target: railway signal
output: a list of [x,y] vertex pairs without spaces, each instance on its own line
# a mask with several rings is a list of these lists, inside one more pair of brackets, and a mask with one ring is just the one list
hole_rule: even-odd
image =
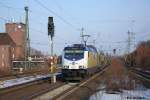
[[48,36],[52,37],[51,38],[51,40],[53,40],[54,34],[54,28],[53,17],[48,17]]
[[50,65],[51,63],[50,68],[51,71],[50,71],[52,75],[51,80],[51,82],[56,83],[56,74],[55,76],[56,70],[55,71],[56,67],[56,64],[54,64],[53,51],[53,42],[54,32],[54,28],[53,17],[48,17],[48,37],[50,37],[51,49],[51,58],[50,58],[52,62],[51,61]]
[[50,65],[51,63],[50,72],[52,73],[56,73],[56,64],[57,64],[55,60],[55,57],[51,56],[50,59]]

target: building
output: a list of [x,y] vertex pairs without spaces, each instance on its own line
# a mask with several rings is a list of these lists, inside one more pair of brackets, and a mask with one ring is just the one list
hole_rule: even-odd
[[25,24],[21,23],[6,23],[6,34],[7,32],[12,39],[16,45],[14,49],[15,49],[15,55],[14,59],[16,60],[20,59],[24,59],[25,55],[25,39],[26,41],[25,36],[26,38],[25,29]]
[[15,60],[24,59],[25,57],[25,39],[26,41],[25,36],[26,38],[25,29],[25,24],[21,23],[6,23],[6,32],[4,33],[0,33],[0,72],[10,72],[11,70],[12,62],[10,61]]
[[14,50],[15,44],[11,38],[8,34],[9,33],[0,33],[0,72],[5,72],[3,73],[11,71],[11,58],[12,60],[15,54],[15,51]]

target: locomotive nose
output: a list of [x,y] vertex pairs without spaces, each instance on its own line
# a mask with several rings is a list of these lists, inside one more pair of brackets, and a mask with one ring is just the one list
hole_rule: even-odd
[[75,62],[72,62],[72,65],[75,65]]

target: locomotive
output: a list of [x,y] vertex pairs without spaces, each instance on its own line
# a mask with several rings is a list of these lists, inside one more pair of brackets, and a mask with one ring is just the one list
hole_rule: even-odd
[[99,59],[99,55],[96,48],[92,45],[75,44],[71,45],[73,46],[68,46],[64,48],[62,56],[62,74],[64,79],[67,80],[79,80],[85,77],[86,76],[91,75],[96,72],[100,69],[99,63],[100,63]]

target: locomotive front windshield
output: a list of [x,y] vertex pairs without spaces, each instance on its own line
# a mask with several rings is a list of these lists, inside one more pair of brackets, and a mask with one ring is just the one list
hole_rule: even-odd
[[67,59],[73,60],[74,58],[75,60],[82,59],[84,56],[84,50],[80,49],[76,49],[70,48],[71,49],[64,50],[64,57]]

